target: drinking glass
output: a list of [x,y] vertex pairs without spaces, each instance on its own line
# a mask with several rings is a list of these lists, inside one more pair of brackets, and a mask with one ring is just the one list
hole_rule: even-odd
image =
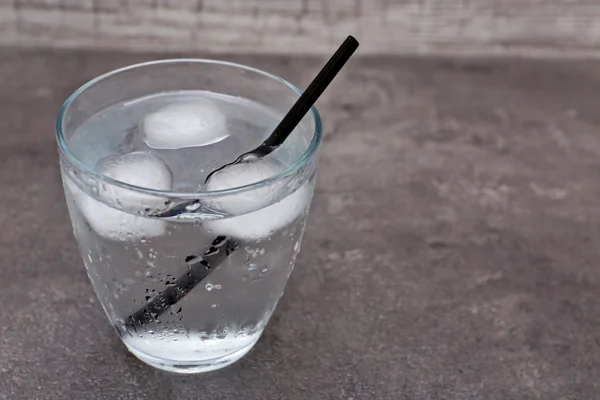
[[[243,357],[258,340],[282,295],[298,254],[315,183],[315,171],[322,134],[319,114],[314,106],[275,155],[285,164],[282,170],[259,181],[221,190],[162,190],[125,183],[100,172],[94,167],[96,159],[110,155],[102,143],[112,139],[111,118],[105,118],[97,130],[75,149],[75,135],[92,117],[115,105],[126,117],[129,107],[137,101],[160,93],[199,90],[253,100],[284,116],[301,92],[282,78],[250,67],[227,62],[197,59],[179,59],[138,64],[107,73],[85,84],[71,95],[61,108],[56,124],[60,169],[73,231],[88,275],[101,304],[125,345],[139,359],[157,368],[182,373],[197,373],[222,368]],[[155,218],[152,213],[195,199],[199,209],[168,218]],[[223,164],[233,161],[230,156],[217,153],[210,155]],[[191,153],[176,153],[184,166]],[[244,135],[243,129],[231,134]]]

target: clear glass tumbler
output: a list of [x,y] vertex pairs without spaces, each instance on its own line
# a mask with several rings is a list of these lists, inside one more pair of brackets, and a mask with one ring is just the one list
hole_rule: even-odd
[[[108,117],[95,125],[94,135],[88,135],[85,143],[76,142],[74,134],[94,116],[100,115],[109,107],[122,107],[125,113],[129,104],[158,93],[200,90],[252,100],[283,116],[299,96],[299,90],[281,78],[247,66],[210,60],[183,59],[145,63],[110,72],[87,83],[67,99],[58,116],[56,129],[62,178],[73,230],[89,277],[102,306],[127,348],[141,360],[155,367],[175,372],[192,373],[218,369],[237,361],[250,350],[259,338],[283,293],[298,253],[313,192],[318,151],[321,141],[321,120],[315,107],[302,121],[276,155],[285,164],[282,170],[257,182],[214,191],[162,190],[130,184],[98,172],[88,150],[102,148],[101,144],[112,134]],[[155,218],[153,213],[190,200],[198,200],[198,210],[191,209],[186,214],[167,218]],[[233,161],[232,154],[208,154],[223,164]],[[187,153],[181,152],[176,157],[185,164]],[[107,155],[94,153],[96,158]]]

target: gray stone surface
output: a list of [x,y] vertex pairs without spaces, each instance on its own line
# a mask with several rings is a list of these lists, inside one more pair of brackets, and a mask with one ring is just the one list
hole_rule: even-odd
[[[127,353],[95,299],[73,240],[58,174],[52,124],[61,102],[81,83],[105,71],[151,57],[115,53],[0,51],[0,283],[0,399],[488,399],[597,399],[600,379],[600,205],[600,141],[599,128],[600,64],[583,62],[466,61],[384,58],[355,59],[319,103],[325,122],[326,137],[323,145],[318,186],[301,254],[285,295],[262,339],[247,357],[223,371],[195,376],[178,376],[149,368]],[[315,60],[257,56],[222,57],[268,69],[304,87],[320,63]]]

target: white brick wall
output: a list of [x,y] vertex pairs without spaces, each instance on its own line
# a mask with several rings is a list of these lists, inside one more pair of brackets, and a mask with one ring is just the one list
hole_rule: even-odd
[[91,47],[152,50],[183,50],[207,52],[317,53],[322,55],[333,50],[347,34],[354,34],[362,43],[360,54],[446,54],[570,56],[595,56],[600,54],[600,0],[0,0],[0,44],[11,45],[71,47]]

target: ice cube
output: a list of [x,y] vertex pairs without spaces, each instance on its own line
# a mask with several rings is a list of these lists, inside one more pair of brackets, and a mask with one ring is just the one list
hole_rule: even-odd
[[[102,159],[96,164],[96,171],[121,182],[150,189],[163,190],[170,190],[172,183],[172,173],[164,162],[158,157],[149,153],[139,151],[124,154],[109,156]],[[145,194],[122,189],[115,186],[111,186],[106,188],[106,194],[113,199],[117,199],[123,204],[127,203],[132,204],[143,203],[148,201],[152,202],[156,198]]]
[[[70,180],[66,180],[68,189],[71,193],[76,204],[92,228],[103,237],[120,241],[154,237],[164,234],[166,230],[166,223],[160,220],[148,218],[124,212],[111,207],[91,197],[85,193]],[[119,181],[134,185],[157,190],[171,190],[172,176],[167,166],[157,157],[147,153],[139,152],[133,152],[128,154],[106,157],[98,162],[97,171]],[[100,185],[98,192],[99,198],[106,202],[115,206],[120,206],[133,212],[135,210],[142,211],[146,208],[160,208],[164,203],[165,199],[121,188],[110,184]]]
[[226,117],[213,101],[206,99],[199,99],[191,102],[177,103],[166,106],[146,116],[142,122],[141,132],[143,141],[151,148],[162,149],[174,149],[203,146],[219,142],[228,136],[226,125]]
[[[284,190],[282,182],[266,187],[228,196],[213,200],[213,205],[220,210],[232,214],[232,217],[207,221],[205,226],[217,235],[231,236],[239,239],[254,240],[263,239],[292,222],[308,207],[312,193],[312,184],[308,181],[290,195],[270,205],[279,190]],[[208,190],[217,190],[241,186],[265,179],[281,171],[283,167],[273,160],[262,159],[255,161],[234,165],[214,174],[207,185]],[[248,213],[236,215],[250,209],[257,210]]]
[[218,235],[230,236],[238,239],[255,240],[265,239],[275,232],[281,229],[293,221],[308,207],[312,193],[312,186],[305,184],[288,196],[276,203],[256,211],[241,215],[219,219],[207,221],[205,226],[213,232]]
[[[209,181],[206,185],[207,191],[213,191],[222,190],[239,187],[261,181],[275,175],[283,170],[283,165],[273,159],[267,159],[263,159],[231,165],[219,171],[215,172]],[[262,208],[270,203],[279,185],[270,185],[237,194],[218,198],[213,206],[221,211],[233,214],[243,213],[245,210]]]

